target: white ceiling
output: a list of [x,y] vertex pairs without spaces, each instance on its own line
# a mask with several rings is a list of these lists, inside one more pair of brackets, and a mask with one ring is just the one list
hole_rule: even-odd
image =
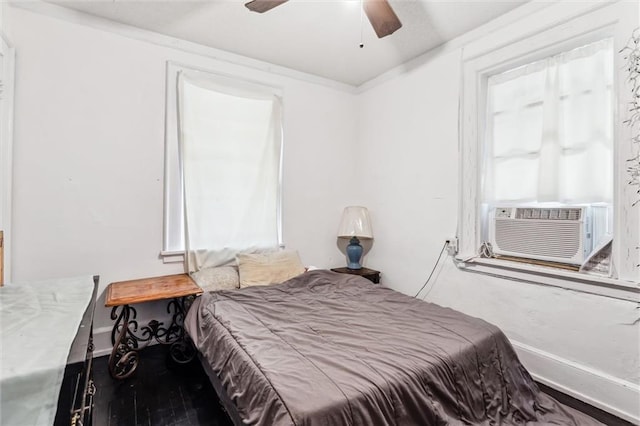
[[[69,1],[53,0],[56,4],[122,23],[182,39],[357,86],[437,46],[485,23],[528,1],[526,0],[471,1],[425,0],[389,0],[392,6],[404,26],[395,33],[382,39],[377,38],[365,15],[361,15],[360,0],[292,0],[263,14],[251,12],[243,6],[244,0],[202,0],[198,1],[178,0],[161,1],[153,0],[101,0]],[[364,48],[358,47],[362,38]]]

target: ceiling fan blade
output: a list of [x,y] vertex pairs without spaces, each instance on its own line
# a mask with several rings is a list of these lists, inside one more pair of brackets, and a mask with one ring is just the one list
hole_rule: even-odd
[[403,26],[402,24],[393,10],[387,0],[364,0],[363,6],[365,13],[367,16],[379,39],[391,34]]
[[284,3],[289,0],[252,0],[244,5],[250,10],[254,12],[263,13],[268,11]]

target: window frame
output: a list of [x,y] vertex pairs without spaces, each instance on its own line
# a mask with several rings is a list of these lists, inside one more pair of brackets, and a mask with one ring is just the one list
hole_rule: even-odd
[[[165,125],[163,201],[163,231],[162,248],[159,254],[164,263],[182,262],[184,258],[185,248],[177,249],[171,246],[172,231],[176,222],[184,224],[181,195],[182,187],[182,174],[180,168],[178,131],[179,127],[178,116],[178,76],[180,72],[196,72],[205,74],[212,79],[221,84],[227,84],[246,89],[262,92],[269,92],[283,99],[283,89],[263,84],[263,83],[245,79],[171,61],[166,61]],[[276,204],[277,208],[276,212],[278,245],[283,248],[282,221],[283,199],[282,195],[284,148],[284,105],[281,105],[280,153],[279,164],[277,199]],[[179,192],[175,187],[175,179],[178,179]],[[181,229],[182,239],[184,245],[184,229]],[[182,218],[176,221],[175,214]],[[178,203],[180,208],[174,206],[174,203]]]
[[[563,283],[576,282],[590,285],[587,291],[602,294],[607,293],[602,288],[639,291],[640,269],[636,266],[640,261],[640,254],[637,247],[640,240],[638,213],[632,208],[633,190],[626,183],[626,159],[632,157],[631,130],[623,124],[625,107],[631,96],[626,86],[621,57],[617,52],[626,44],[629,36],[624,29],[634,29],[633,17],[626,13],[622,4],[618,3],[564,21],[491,50],[470,49],[472,53],[463,51],[461,69],[461,114],[459,128],[460,137],[458,247],[456,259],[460,268],[520,280],[525,277],[536,282],[565,287]],[[521,265],[504,260],[479,258],[478,252],[481,242],[481,201],[482,148],[484,143],[485,125],[484,117],[487,91],[487,80],[489,76],[600,40],[606,38],[612,38],[614,42],[614,190],[614,223],[613,260],[615,275],[611,278],[591,276],[582,273],[562,272],[553,269],[531,265]],[[592,284],[602,289],[594,290]]]
[[0,101],[3,105],[0,120],[0,211],[0,227],[3,231],[2,252],[2,263],[0,283],[12,282],[12,204],[13,146],[14,104],[15,69],[15,48],[11,46],[0,32],[0,67]]

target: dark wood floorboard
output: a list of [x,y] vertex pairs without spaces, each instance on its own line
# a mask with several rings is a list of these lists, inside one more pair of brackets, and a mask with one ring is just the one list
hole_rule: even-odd
[[575,409],[583,412],[587,414],[608,426],[636,426],[634,424],[621,419],[613,415],[567,395],[561,392],[540,383],[538,383],[539,388],[544,392],[560,402]]
[[[93,424],[97,426],[174,426],[232,426],[231,422],[222,408],[215,392],[197,358],[188,365],[178,365],[169,360],[167,354],[168,347],[157,345],[141,350],[140,355],[140,364],[133,376],[123,381],[111,379],[108,372],[108,356],[101,357],[94,359],[94,380],[97,388],[94,401]],[[543,385],[538,384],[543,391],[562,403],[585,413],[609,426],[633,426],[633,424],[622,420],[612,415]]]
[[184,426],[210,425],[215,426],[233,426],[221,407],[217,396],[197,358],[188,365],[177,365],[167,357],[168,347],[157,345],[141,350],[140,355],[140,362],[137,370],[132,377],[124,380],[115,380],[110,377],[108,371],[108,355],[94,359],[94,379],[96,386],[96,394],[94,400],[93,422],[94,426],[167,426],[171,425]]

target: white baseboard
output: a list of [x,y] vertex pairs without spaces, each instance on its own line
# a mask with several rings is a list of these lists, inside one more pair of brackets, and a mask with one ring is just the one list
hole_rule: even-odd
[[510,340],[521,361],[535,380],[566,394],[635,424],[640,424],[640,386],[578,363],[557,356],[522,343]]
[[93,357],[95,358],[111,354],[112,349],[111,340],[111,335],[112,327],[101,327],[99,328],[93,328],[93,340],[94,346]]
[[[109,356],[112,351],[111,337],[112,327],[108,325],[108,327],[93,328],[93,338],[94,346],[93,357],[96,358],[103,356]],[[154,340],[146,346],[152,346],[158,343]]]

